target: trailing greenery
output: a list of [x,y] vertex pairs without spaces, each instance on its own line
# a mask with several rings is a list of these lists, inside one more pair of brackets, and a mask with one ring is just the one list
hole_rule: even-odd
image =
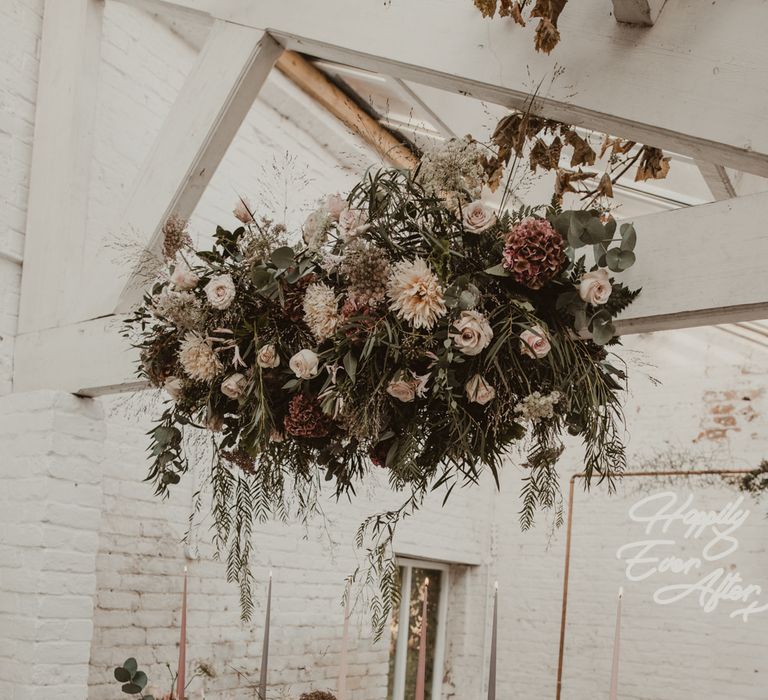
[[475,484],[488,469],[498,484],[512,448],[527,443],[520,524],[529,528],[540,508],[562,509],[556,465],[565,432],[583,439],[587,475],[608,483],[624,468],[622,393],[626,376],[610,350],[617,342],[614,320],[639,294],[613,279],[634,263],[635,229],[595,210],[563,212],[558,205],[496,210],[478,199],[489,178],[480,149],[469,139],[426,153],[417,171],[370,170],[345,198],[332,194],[306,219],[302,245],[287,246],[283,228],[257,216],[243,203],[235,212],[243,225],[230,230],[218,227],[210,250],[193,250],[182,221],[170,220],[165,232],[167,267],[124,329],[142,355],[138,374],[171,396],[149,435],[149,479],[163,498],[190,468],[184,442],[193,431],[209,430],[214,458],[209,473],[215,540],[226,561],[227,577],[240,585],[244,618],[252,615],[250,562],[254,526],[268,519],[308,518],[317,511],[319,493],[328,487],[336,498],[351,498],[374,470],[386,476],[392,490],[405,495],[402,507],[368,517],[357,532],[357,545],[367,551],[368,563],[351,577],[379,589],[370,606],[375,629],[383,631],[398,585],[391,547],[398,522],[416,511],[430,492],[440,490],[446,501],[455,487]]

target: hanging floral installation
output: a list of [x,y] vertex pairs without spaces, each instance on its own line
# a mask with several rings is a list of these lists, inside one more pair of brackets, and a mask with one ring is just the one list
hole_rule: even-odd
[[487,469],[497,481],[512,448],[527,445],[521,521],[528,528],[538,508],[560,506],[557,465],[565,432],[582,438],[587,475],[608,481],[624,467],[622,393],[625,375],[610,351],[617,340],[613,319],[638,296],[618,279],[635,261],[636,232],[630,223],[618,224],[604,209],[561,210],[561,196],[541,207],[508,206],[512,192],[508,179],[501,202],[493,206],[481,197],[497,188],[512,153],[500,138],[492,150],[468,138],[452,140],[425,152],[416,170],[373,169],[345,196],[331,194],[305,219],[299,244],[291,245],[284,225],[263,217],[243,199],[234,211],[238,226],[217,229],[210,249],[194,251],[185,221],[172,217],[164,227],[164,270],[128,321],[125,332],[141,353],[139,375],[168,394],[162,415],[150,435],[150,479],[162,496],[189,470],[185,436],[202,429],[210,436],[214,452],[210,475],[217,544],[227,551],[228,576],[241,584],[244,615],[251,613],[249,558],[253,523],[272,517],[311,516],[325,481],[337,496],[353,497],[357,488],[378,473],[407,498],[401,508],[372,516],[361,525],[356,542],[368,550],[370,565],[362,580],[381,585],[382,598],[372,606],[375,627],[382,630],[390,610],[387,595],[395,587],[396,569],[390,555],[394,526],[403,516],[416,510],[430,491],[474,484]]

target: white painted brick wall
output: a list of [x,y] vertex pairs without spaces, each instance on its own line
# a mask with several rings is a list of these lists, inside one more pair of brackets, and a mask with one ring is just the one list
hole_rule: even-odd
[[[50,678],[21,676],[43,653],[71,697],[85,697],[83,651],[90,638],[89,591],[95,574],[95,599],[87,697],[106,700],[119,694],[109,669],[134,653],[155,679],[164,678],[163,663],[175,664],[181,568],[190,565],[190,659],[211,661],[220,676],[206,685],[207,698],[232,698],[247,686],[230,665],[257,677],[266,571],[276,570],[271,678],[295,697],[313,683],[333,688],[341,633],[340,597],[344,578],[357,564],[350,536],[366,512],[396,502],[382,489],[371,488],[360,502],[327,506],[332,548],[319,521],[306,532],[298,526],[265,525],[256,535],[257,610],[252,625],[239,623],[237,595],[213,557],[205,524],[197,528],[200,558],[189,562],[179,541],[188,521],[194,483],[188,478],[166,503],[157,501],[145,483],[144,434],[152,409],[126,407],[124,397],[107,401],[106,442],[102,445],[97,409],[78,400],[38,394],[0,399],[0,468],[3,474],[0,580],[0,697],[6,698],[11,683],[43,684]],[[488,651],[489,602],[494,579],[501,581],[499,697],[553,698],[562,583],[563,531],[550,538],[546,525],[521,534],[517,523],[520,470],[508,467],[500,495],[493,496],[490,482],[452,498],[447,512],[432,505],[400,533],[398,549],[410,555],[482,564],[452,571],[445,696],[462,700],[482,699]],[[752,466],[767,455],[765,352],[712,329],[627,339],[628,359],[645,352],[659,368],[635,367],[627,411],[631,456],[638,461],[667,444],[697,450],[703,466]],[[106,8],[89,229],[89,253],[111,261],[121,254],[104,242],[134,236],[114,222],[122,201],[195,55],[181,39],[129,7],[108,1]],[[687,607],[661,608],[648,602],[650,587],[627,586],[622,684],[626,699],[692,700],[703,697],[752,700],[766,695],[766,617],[740,624]],[[4,0],[0,7],[0,324],[0,395],[10,391],[12,341],[18,304],[20,265],[4,258],[22,254],[42,0]],[[623,541],[637,538],[625,515],[636,494],[607,498],[599,490],[577,496],[564,699],[606,696],[615,596],[623,572],[612,551]],[[309,183],[289,196],[297,210],[329,189],[342,189],[351,177],[346,164],[264,101],[258,101],[192,220],[193,231],[202,238],[215,222],[226,221],[237,193],[248,194],[256,204],[273,159],[288,151]],[[363,614],[355,617],[350,686],[353,700],[383,700],[386,686],[387,644],[371,645]],[[757,506],[743,534],[738,565],[768,582],[764,506]],[[33,479],[58,483],[38,499],[27,488]],[[568,448],[563,479],[579,468],[579,450]],[[732,492],[701,492],[713,508]],[[640,376],[647,370],[665,383],[656,389]],[[36,607],[19,623],[17,602]],[[53,697],[45,686],[24,697]],[[97,521],[95,498],[101,498],[101,522]],[[71,508],[85,499],[86,511]]]
[[93,610],[96,588],[96,555],[102,511],[101,447],[106,430],[100,404],[51,391],[20,395],[0,397],[0,481],[0,631],[0,697],[10,700],[47,700],[64,696],[86,698],[93,625]]

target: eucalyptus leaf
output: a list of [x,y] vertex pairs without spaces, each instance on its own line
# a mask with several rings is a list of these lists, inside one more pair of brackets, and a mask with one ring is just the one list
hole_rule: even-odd
[[123,664],[123,668],[125,669],[132,675],[137,671],[138,667],[136,659],[133,657],[129,657]]
[[636,245],[637,239],[636,232],[632,224],[623,224],[620,228],[621,241],[620,248],[624,251],[633,251]]
[[498,265],[488,268],[484,270],[485,273],[490,275],[502,277],[509,277],[510,273],[504,268],[503,264],[498,264]]
[[122,691],[127,694],[137,694],[141,692],[142,688],[132,682],[122,685]]
[[618,248],[612,248],[606,252],[606,262],[608,267],[611,271],[618,272],[624,271],[633,265],[635,261],[635,254],[631,251]]
[[291,266],[294,261],[294,249],[288,246],[282,246],[273,251],[270,257],[271,262],[279,269],[285,269]]
[[147,686],[148,679],[146,674],[142,671],[137,671],[133,676],[132,683],[138,686],[142,689]]
[[116,667],[114,670],[114,676],[117,681],[121,683],[125,683],[131,680],[131,674],[126,668],[122,667]]
[[255,287],[260,288],[264,287],[271,283],[274,279],[271,271],[264,268],[257,268],[252,269],[251,276],[251,280]]
[[353,354],[352,351],[348,351],[344,357],[343,362],[344,368],[349,377],[353,384],[355,383],[356,372],[358,363],[357,360]]

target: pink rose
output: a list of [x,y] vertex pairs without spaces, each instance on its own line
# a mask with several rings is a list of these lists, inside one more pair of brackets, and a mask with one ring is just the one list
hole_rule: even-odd
[[174,286],[178,289],[184,291],[188,291],[194,289],[197,285],[199,281],[199,277],[193,272],[189,268],[185,262],[181,261],[176,264],[170,278]]
[[280,365],[280,358],[274,345],[272,344],[266,344],[259,349],[256,359],[257,365],[262,368],[274,368]]
[[579,284],[579,294],[582,300],[590,304],[597,305],[601,305],[607,303],[612,291],[612,286],[609,280],[609,271],[603,268],[585,273],[582,277]]
[[521,341],[520,350],[523,354],[535,359],[540,359],[546,356],[551,350],[551,345],[546,331],[540,326],[536,325],[529,330],[524,331],[520,337]]
[[469,203],[463,210],[463,223],[466,231],[477,234],[481,233],[491,227],[496,223],[496,215],[491,208],[479,200]]
[[479,312],[472,310],[465,310],[453,324],[457,332],[449,334],[458,348],[463,354],[471,356],[477,355],[490,344],[493,334],[492,328],[485,317]]
[[330,218],[334,221],[339,221],[340,215],[347,207],[347,201],[337,193],[327,197],[325,201],[325,207]]
[[389,382],[386,390],[389,395],[403,402],[411,402],[415,399],[416,391],[412,381],[408,379],[394,379]]
[[235,284],[230,274],[224,274],[212,278],[204,289],[209,303],[213,307],[219,310],[227,309],[231,304],[235,297]]
[[247,198],[241,197],[237,205],[233,211],[235,217],[244,224],[249,224],[254,222],[254,218],[252,214],[252,208]]
[[468,380],[465,385],[465,391],[469,401],[483,405],[488,403],[495,398],[496,393],[494,388],[479,374],[476,374]]
[[247,385],[247,378],[242,373],[235,373],[226,378],[222,383],[220,388],[223,394],[232,399],[237,399],[241,397]]

